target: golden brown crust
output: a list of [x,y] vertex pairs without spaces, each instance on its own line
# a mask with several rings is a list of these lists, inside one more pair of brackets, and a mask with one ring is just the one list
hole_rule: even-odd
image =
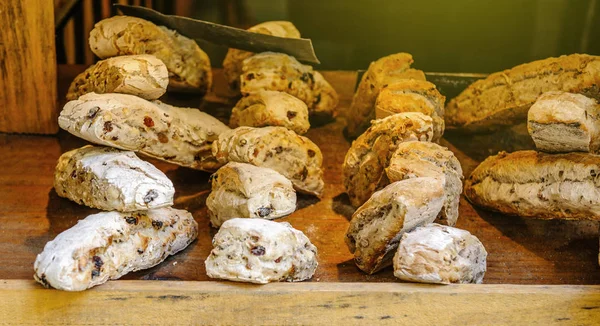
[[566,56],[536,61],[520,65],[510,69],[492,74],[485,79],[479,80],[472,84],[460,94],[449,102],[446,108],[446,122],[448,128],[459,129],[469,132],[485,132],[512,125],[526,120],[527,111],[540,94],[549,91],[564,91],[583,94],[596,99],[600,99],[600,90],[597,85],[600,81],[598,77],[600,70],[600,57],[581,54],[573,54]]

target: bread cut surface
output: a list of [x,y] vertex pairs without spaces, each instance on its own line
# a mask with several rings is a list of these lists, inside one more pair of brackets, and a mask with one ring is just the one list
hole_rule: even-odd
[[153,209],[173,205],[173,198],[175,191],[172,183],[164,173],[151,164],[140,159],[132,151],[124,151],[107,147],[95,147],[90,145],[64,153],[60,156],[55,172],[54,187],[58,195],[87,206],[109,211],[114,210],[124,212]]
[[96,144],[139,152],[152,157],[183,166],[208,171],[214,171],[222,165],[216,161],[211,152],[211,143],[217,139],[219,134],[231,129],[215,118],[196,109],[174,107],[158,101],[151,102],[132,95],[120,94],[101,94],[89,93],[76,100],[68,102],[64,107],[59,116],[59,126],[74,135]]
[[245,163],[230,162],[221,168],[211,176],[212,190],[206,201],[209,216],[211,223],[214,227],[219,227],[227,220],[234,218],[262,218],[271,220],[293,213],[296,208],[296,195],[292,183],[281,174],[271,169],[259,167]]
[[240,282],[248,282],[262,284],[279,281],[295,282],[311,279],[318,265],[317,258],[317,249],[303,233],[295,229],[287,222],[279,223],[262,219],[249,219],[238,218],[225,221],[213,240],[213,249],[205,262],[207,275],[212,278],[223,279]]
[[479,239],[467,231],[434,223],[417,228],[410,232],[405,233],[402,237],[394,258],[394,275],[403,281],[430,283],[448,284],[453,283],[482,283],[486,268],[487,252]]
[[424,177],[394,182],[381,190],[374,193],[368,201],[353,214],[346,236],[346,243],[353,254],[356,265],[363,271],[369,274],[373,274],[385,267],[392,265],[392,259],[395,253],[402,235],[415,228],[433,222],[443,206],[444,192],[442,183],[439,179]]
[[126,213],[106,212],[90,215],[46,244],[42,252],[38,255],[34,264],[34,278],[44,286],[69,291],[81,291],[120,277],[130,272],[153,267],[169,256],[182,250],[197,238],[198,226],[189,212],[170,208],[162,208],[153,210]]
[[528,150],[509,153],[502,152],[483,161],[465,182],[465,195],[474,204],[483,208],[501,212],[505,214],[544,219],[577,219],[600,220],[600,180],[598,176],[600,169],[600,156],[586,153],[550,154]]

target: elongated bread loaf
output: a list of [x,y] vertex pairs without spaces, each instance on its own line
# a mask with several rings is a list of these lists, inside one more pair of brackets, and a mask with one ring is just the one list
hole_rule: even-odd
[[220,134],[217,141],[213,143],[212,153],[220,163],[235,162],[249,163],[260,167],[271,168],[291,180],[296,190],[301,192],[318,196],[322,195],[324,188],[322,165],[323,159],[320,149],[311,140],[283,127],[267,127],[261,128],[240,127]]
[[383,87],[377,97],[375,108],[375,113],[376,119],[380,119],[396,113],[411,112],[419,112],[432,117],[434,134],[432,141],[437,142],[442,136],[444,132],[444,107],[445,97],[438,92],[435,85],[427,81],[415,79],[406,79],[395,82]]
[[495,156],[490,157],[480,164],[466,181],[465,192],[466,197],[475,205],[488,209],[501,212],[506,214],[545,219],[579,219],[600,220],[600,156],[585,153],[549,154],[532,151],[519,151],[510,154],[502,152]]
[[224,279],[233,281],[257,283],[262,284],[279,281],[295,282],[311,279],[318,265],[317,258],[317,249],[301,231],[295,229],[287,222],[277,223],[269,220],[236,218],[225,222],[213,239],[213,249],[205,262],[207,275],[212,278]]
[[541,95],[528,111],[528,130],[535,143],[538,150],[546,152],[570,152],[577,151],[597,153],[600,149],[600,108],[595,100],[582,95],[558,91],[551,91]]
[[381,89],[385,86],[404,79],[412,79],[425,80],[425,75],[422,71],[409,68],[414,61],[411,54],[405,53],[398,53],[383,57],[371,63],[366,73],[363,75],[352,101],[351,105],[347,112],[347,134],[351,137],[356,137],[363,133],[370,125],[370,123],[375,117],[375,103]]
[[[230,48],[225,57],[223,63],[223,72],[231,90],[233,90],[237,96],[240,91],[240,76],[242,73],[243,60],[255,54],[254,53],[238,49]],[[267,21],[248,28],[248,31],[261,34],[290,38],[300,38],[300,33],[292,23],[288,21]]]
[[242,74],[240,78],[241,92],[244,95],[255,93],[261,90],[267,90],[285,92],[301,100],[307,104],[311,118],[323,120],[335,117],[336,113],[335,108],[338,103],[338,95],[328,82],[310,66],[304,65],[299,62],[293,57],[281,53],[265,52],[249,57],[243,61]]
[[241,126],[259,127],[272,126],[282,126],[294,131],[299,134],[303,134],[307,132],[310,127],[308,108],[304,102],[284,92],[262,90],[243,97],[232,110],[230,121],[230,127],[235,128]]
[[91,92],[98,93],[121,93],[135,95],[149,100],[157,99],[163,95],[166,91],[169,80],[167,68],[163,62],[154,56],[145,54],[141,55],[132,55],[115,57],[100,61],[93,65],[77,76],[71,84],[68,92],[66,96],[68,100],[76,100],[80,96]]
[[394,275],[402,280],[415,282],[449,284],[450,283],[482,283],[486,268],[487,252],[479,239],[467,231],[437,224],[430,224],[414,230],[403,235],[394,258]]
[[254,218],[275,219],[290,214],[296,210],[296,194],[290,181],[278,172],[268,168],[257,167],[253,165],[244,163],[230,162],[211,176],[212,190],[206,201],[209,216],[211,223],[214,227],[219,227],[226,221],[233,218]]
[[54,186],[58,195],[87,206],[110,211],[114,210],[124,212],[159,208],[173,205],[173,198],[175,191],[172,183],[163,172],[159,170],[151,164],[140,159],[134,153],[106,147],[96,147],[88,145],[65,153],[59,158],[55,173]]
[[455,98],[449,102],[446,108],[446,127],[469,132],[480,132],[493,131],[498,128],[510,126],[526,121],[527,113],[531,106],[542,93],[550,91],[563,91],[582,94],[595,99],[600,99],[600,90],[597,86],[600,82],[600,57],[581,54],[574,54],[563,56],[526,63],[504,71],[492,74],[484,79],[476,81]]
[[212,142],[216,140],[219,134],[230,129],[225,125],[215,118],[196,109],[174,107],[160,102],[150,102],[132,95],[118,94],[101,94],[89,93],[76,100],[68,102],[60,113],[59,124],[61,128],[79,137],[94,143],[137,152],[179,165],[201,170],[214,171],[222,165],[216,161],[212,155],[211,148]]
[[102,59],[110,57],[126,55],[147,54],[153,55],[164,62],[169,72],[169,90],[179,90],[192,91],[204,94],[210,90],[212,85],[212,72],[209,58],[205,52],[201,50],[195,41],[179,34],[175,31],[162,26],[157,26],[151,22],[139,18],[127,16],[116,16],[97,22],[90,33],[89,42],[92,52]]
[[417,227],[433,222],[443,206],[444,193],[442,182],[438,179],[425,177],[402,180],[391,184],[379,191],[375,192],[371,198],[354,213],[346,234],[346,243],[353,254],[356,265],[363,271],[369,274],[373,274],[385,267],[392,265],[392,259],[396,251],[400,239],[404,233]]
[[363,134],[353,142],[345,157],[343,167],[343,182],[351,203],[354,207],[358,207],[368,200],[373,193],[389,184],[384,170],[387,166],[390,158],[399,143],[412,140],[425,141],[431,141],[433,134],[432,118],[416,111],[407,113],[399,113],[373,122],[372,126]]
[[461,166],[458,160],[451,151],[446,148],[434,143],[428,142],[411,141],[398,144],[397,148],[390,158],[388,167],[385,170],[387,178],[390,183],[410,178],[421,177],[433,177],[441,180],[443,184],[445,193],[444,205],[436,221],[443,224],[454,226],[459,216],[459,202],[463,187],[462,184],[463,174]]
[[120,277],[130,272],[152,267],[163,261],[167,256],[172,255],[184,249],[197,238],[198,226],[191,214],[186,211],[169,208],[161,208],[153,210],[128,213],[106,212],[91,215],[80,221],[73,227],[61,233],[45,245],[43,252],[38,255],[34,264],[34,278],[44,286],[69,291],[81,291]]

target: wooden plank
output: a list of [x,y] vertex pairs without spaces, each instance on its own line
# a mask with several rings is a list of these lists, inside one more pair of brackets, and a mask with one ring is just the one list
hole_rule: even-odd
[[37,0],[2,0],[0,4],[0,86],[0,106],[2,110],[0,117],[0,132],[53,134],[58,132],[56,104],[56,67],[53,5],[53,1]]
[[275,325],[287,324],[350,325],[375,323],[389,325],[405,324],[416,325],[544,325],[562,323],[573,325],[596,325],[600,319],[600,286],[543,286],[469,285],[436,286],[415,284],[332,283],[308,283],[255,285],[219,282],[118,281],[84,292],[66,292],[44,289],[31,281],[2,280],[0,284],[0,315],[3,324],[85,324],[95,325],[124,324],[133,325],[178,324],[252,324]]

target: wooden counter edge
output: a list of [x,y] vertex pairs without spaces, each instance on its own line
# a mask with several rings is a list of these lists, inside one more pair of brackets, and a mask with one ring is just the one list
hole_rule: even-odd
[[340,323],[359,324],[376,322],[394,324],[404,322],[416,325],[439,324],[552,324],[562,322],[581,325],[592,324],[600,321],[600,286],[550,285],[454,285],[444,286],[402,283],[276,283],[265,285],[257,285],[228,282],[160,281],[113,281],[85,292],[68,292],[46,289],[29,280],[0,280],[0,319],[2,324],[90,324],[94,325],[117,324],[323,324]]

